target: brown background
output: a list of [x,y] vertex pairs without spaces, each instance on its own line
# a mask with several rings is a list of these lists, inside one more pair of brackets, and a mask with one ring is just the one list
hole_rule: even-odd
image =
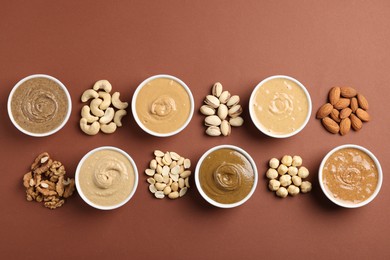
[[[389,93],[390,1],[379,1],[148,1],[21,1],[3,2],[0,9],[0,131],[1,137],[0,226],[0,258],[7,259],[49,257],[109,258],[162,259],[252,259],[256,258],[325,259],[389,259],[390,181],[386,175],[389,170],[389,117],[387,111]],[[211,207],[201,198],[194,185],[186,196],[176,201],[154,199],[148,192],[145,175],[140,174],[140,182],[134,198],[122,208],[107,212],[96,210],[86,205],[76,193],[63,207],[53,212],[36,203],[27,203],[21,179],[37,154],[46,151],[65,164],[69,175],[73,176],[78,162],[85,153],[98,146],[111,145],[124,149],[132,156],[142,174],[155,149],[175,151],[191,159],[194,167],[200,156],[212,146],[227,143],[237,145],[247,150],[256,161],[260,176],[258,186],[252,198],[241,207],[225,210]],[[186,129],[174,137],[158,138],[147,135],[136,124],[131,113],[125,118],[124,126],[112,135],[85,136],[78,128],[81,93],[99,79],[108,79],[125,100],[130,101],[137,85],[147,77],[161,72],[180,77],[192,89],[198,110],[213,83],[220,80],[231,93],[240,95],[245,111],[245,126],[234,130],[228,138],[210,138],[204,135],[203,117],[197,112]],[[323,156],[333,147],[348,143],[362,145],[372,151],[380,161],[385,175],[381,192],[372,203],[362,208],[349,210],[332,205],[321,192],[317,180],[317,170]],[[8,118],[6,104],[9,91],[21,78],[34,73],[45,73],[60,79],[69,89],[73,103],[72,115],[64,129],[50,137],[34,138],[18,132]],[[313,102],[313,114],[306,128],[299,134],[291,138],[279,140],[266,137],[258,132],[250,120],[247,105],[252,89],[264,78],[275,74],[285,74],[296,78],[308,88]],[[328,90],[335,85],[350,85],[365,94],[371,105],[372,122],[365,124],[359,133],[352,132],[344,137],[328,134],[314,117],[315,110],[325,101]],[[286,154],[300,154],[310,171],[314,190],[309,194],[281,200],[268,191],[264,176],[267,161],[272,157],[280,157]]]

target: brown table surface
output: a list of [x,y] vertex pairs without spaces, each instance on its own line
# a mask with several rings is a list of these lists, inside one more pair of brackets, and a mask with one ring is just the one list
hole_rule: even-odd
[[[9,1],[0,7],[0,127],[1,141],[0,258],[7,259],[53,257],[64,259],[69,257],[127,259],[270,259],[390,259],[390,218],[390,183],[387,174],[389,170],[389,117],[388,113],[390,52],[390,1],[246,1],[118,1],[89,1]],[[67,173],[73,177],[79,160],[91,149],[105,145],[117,146],[128,152],[138,165],[140,180],[137,192],[129,203],[115,211],[100,211],[88,206],[76,193],[62,208],[51,211],[40,204],[27,202],[21,180],[35,156],[45,150],[66,165]],[[144,133],[136,124],[130,112],[124,121],[124,126],[111,135],[85,136],[78,127],[82,92],[99,79],[108,79],[124,100],[131,101],[134,90],[146,77],[162,73],[178,76],[192,89],[196,105],[196,112],[188,127],[178,135],[167,138],[157,138]],[[192,179],[192,187],[187,195],[176,201],[154,199],[149,192],[143,171],[152,157],[152,150],[175,151],[191,159],[194,169],[198,159],[207,149],[220,144],[235,144],[249,152],[256,161],[260,177],[256,191],[247,203],[235,209],[218,209],[207,204],[199,194]],[[320,189],[317,179],[319,164],[326,153],[336,146],[349,143],[361,145],[372,151],[380,161],[385,175],[382,189],[373,203],[358,209],[344,209],[330,203]],[[70,120],[60,132],[45,138],[28,137],[15,129],[8,118],[6,105],[9,92],[20,79],[34,73],[45,73],[60,79],[68,88],[72,98],[73,108]],[[264,136],[254,126],[249,117],[248,100],[255,85],[266,77],[274,74],[285,74],[296,78],[306,86],[312,96],[313,112],[307,127],[296,136],[286,139],[275,139]],[[336,85],[350,85],[365,94],[371,106],[369,111],[373,118],[360,132],[351,132],[345,137],[328,134],[315,117],[315,111],[326,101],[328,89]],[[228,138],[210,138],[204,134],[203,116],[197,111],[216,80],[232,93],[240,95],[244,109],[245,126],[234,130]],[[313,191],[308,194],[280,199],[267,190],[267,182],[264,178],[268,160],[285,154],[301,155],[311,174],[309,178],[313,183]]]

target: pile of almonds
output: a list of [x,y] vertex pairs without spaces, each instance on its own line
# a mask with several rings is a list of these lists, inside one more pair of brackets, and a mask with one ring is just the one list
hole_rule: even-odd
[[311,191],[312,187],[311,183],[308,181],[302,181],[309,176],[309,172],[307,168],[302,165],[302,159],[300,156],[296,156],[284,155],[280,161],[276,158],[272,158],[269,162],[269,168],[266,173],[266,177],[270,180],[268,186],[271,191],[275,191],[277,196],[283,198],[287,197],[287,195],[295,196],[301,192],[303,193],[307,193]]
[[163,152],[159,150],[154,151],[155,158],[150,161],[149,168],[144,171],[146,175],[151,176],[146,180],[150,184],[149,187],[150,192],[153,193],[156,198],[162,199],[166,196],[171,199],[176,199],[185,195],[187,191],[190,187],[189,182],[189,176],[191,175],[191,171],[188,169],[191,167],[191,163],[189,159],[185,158],[174,152]]
[[201,106],[200,111],[202,114],[206,116],[204,122],[207,127],[206,134],[210,136],[221,136],[219,135],[227,136],[231,134],[231,126],[238,127],[242,125],[244,121],[240,116],[243,110],[241,105],[238,104],[240,100],[239,95],[231,95],[229,91],[225,90],[225,92],[221,83],[217,82],[212,87],[211,95],[207,95],[204,101],[205,105]]
[[44,206],[50,209],[55,209],[62,206],[65,202],[65,199],[71,196],[75,189],[75,182],[73,178],[65,178],[66,171],[64,165],[60,162],[52,159],[48,153],[44,152],[37,156],[31,166],[29,171],[23,177],[23,184],[26,189],[26,197],[27,201],[43,202]]
[[367,111],[369,107],[367,99],[361,94],[351,87],[333,87],[329,92],[328,96],[329,102],[320,107],[316,115],[317,119],[321,119],[323,125],[329,133],[335,134],[346,135],[352,127],[353,130],[358,131],[362,128],[364,122],[368,122],[371,118]]

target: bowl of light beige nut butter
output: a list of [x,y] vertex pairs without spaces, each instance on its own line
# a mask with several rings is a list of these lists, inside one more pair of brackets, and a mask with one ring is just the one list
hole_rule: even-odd
[[87,153],[80,161],[76,169],[75,178],[76,187],[80,196],[86,203],[95,208],[103,210],[110,210],[118,208],[126,204],[133,196],[137,188],[138,182],[138,173],[136,165],[132,158],[124,151],[118,148],[110,146],[103,146],[94,149]]

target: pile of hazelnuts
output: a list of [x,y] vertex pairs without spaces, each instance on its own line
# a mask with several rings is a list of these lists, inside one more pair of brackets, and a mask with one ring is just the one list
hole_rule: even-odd
[[283,198],[287,197],[288,195],[295,196],[301,192],[304,193],[311,191],[313,185],[308,181],[302,181],[309,176],[309,172],[307,168],[302,165],[302,159],[300,156],[296,156],[284,155],[280,161],[276,158],[272,158],[269,162],[269,168],[266,173],[266,176],[269,180],[268,186],[271,191],[275,191],[277,196]]

